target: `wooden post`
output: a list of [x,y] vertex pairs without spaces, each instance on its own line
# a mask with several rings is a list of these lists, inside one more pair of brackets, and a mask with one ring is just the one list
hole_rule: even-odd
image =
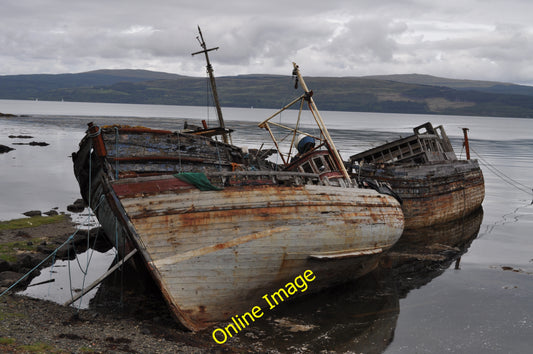
[[468,133],[467,133],[469,129],[467,128],[461,128],[463,129],[464,137],[464,145],[466,153],[466,156],[467,160],[470,160],[470,152],[469,148]]

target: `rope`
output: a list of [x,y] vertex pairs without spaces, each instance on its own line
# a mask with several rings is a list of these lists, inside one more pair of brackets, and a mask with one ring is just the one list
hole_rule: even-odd
[[30,274],[37,269],[43,264],[50,258],[53,256],[55,257],[55,256],[59,249],[60,249],[64,246],[69,242],[71,241],[78,231],[77,229],[65,242],[58,247],[49,255],[33,268],[24,275],[12,285],[10,287],[0,294],[0,298],[17,285],[22,281]]
[[530,195],[533,195],[533,188],[522,183],[510,177],[503,172],[499,170],[493,165],[487,161],[477,153],[474,149],[470,148],[485,166],[494,174],[505,182],[517,189],[521,191]]

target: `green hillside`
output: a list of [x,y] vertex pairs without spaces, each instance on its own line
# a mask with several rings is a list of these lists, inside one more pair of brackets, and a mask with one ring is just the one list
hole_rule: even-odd
[[[414,74],[364,77],[306,77],[306,81],[315,93],[314,97],[321,110],[411,113],[522,117],[533,117],[533,87],[485,81],[457,80]],[[100,70],[77,74],[0,76],[0,99],[21,99],[58,100],[88,102],[105,102],[151,104],[204,105],[208,103],[208,80],[204,78],[190,77],[173,74],[140,70]],[[265,75],[258,74],[216,78],[221,104],[226,107],[280,108],[301,91],[295,91],[291,76]]]

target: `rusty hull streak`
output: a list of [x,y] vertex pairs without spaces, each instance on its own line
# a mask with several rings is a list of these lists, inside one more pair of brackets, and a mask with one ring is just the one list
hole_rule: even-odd
[[255,233],[239,237],[226,242],[186,252],[155,261],[152,263],[157,267],[174,264],[196,257],[220,250],[232,247],[255,240],[261,238],[268,237],[275,233],[278,233],[290,230],[288,227],[278,227],[273,229]]
[[114,183],[112,186],[116,194],[122,198],[127,198],[155,194],[183,189],[195,189],[195,187],[188,183],[184,182],[177,178],[172,178],[170,179],[166,179],[150,180],[141,182],[123,183]]

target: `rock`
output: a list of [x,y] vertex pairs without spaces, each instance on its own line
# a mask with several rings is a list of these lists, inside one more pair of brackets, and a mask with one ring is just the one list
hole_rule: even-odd
[[29,143],[25,143],[17,142],[11,143],[14,145],[21,145],[38,146],[48,146],[49,144],[45,142],[39,142],[33,141]]
[[33,141],[28,144],[31,146],[48,146],[49,144],[45,142],[37,142]]
[[16,138],[21,139],[32,139],[33,137],[34,136],[22,135],[16,135],[18,136],[12,135],[7,136],[12,139]]
[[0,260],[0,272],[4,272],[10,270],[11,268],[10,263],[4,260]]
[[50,216],[54,216],[60,214],[55,210],[49,210],[51,211],[44,212],[44,214]]
[[56,253],[56,258],[63,260],[72,260],[76,258],[76,253],[75,249],[72,244],[68,244],[59,249]]
[[17,255],[17,262],[12,265],[12,268],[20,272],[27,270],[32,269],[45,259],[48,256],[40,253],[26,253]]
[[40,216],[42,215],[41,211],[35,210],[31,211],[27,211],[22,214],[29,217]]
[[73,204],[71,204],[67,206],[67,210],[74,213],[81,213],[86,208]]
[[[0,273],[0,287],[9,287],[12,285],[24,276],[24,274],[12,271],[5,271]],[[20,284],[23,286],[26,285],[27,281],[25,278]]]
[[81,199],[77,199],[74,203],[67,206],[67,210],[71,212],[78,213],[82,212],[85,208],[85,202]]
[[0,153],[6,153],[10,151],[14,150],[14,149],[7,146],[3,145],[0,144]]
[[30,238],[31,236],[31,235],[24,231],[20,230],[15,234],[15,236],[25,238]]

